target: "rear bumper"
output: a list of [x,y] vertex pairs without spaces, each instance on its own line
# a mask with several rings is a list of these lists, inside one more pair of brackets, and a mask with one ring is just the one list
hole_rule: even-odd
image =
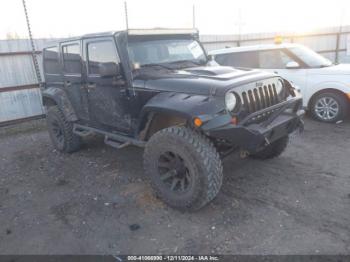
[[[274,106],[254,113],[243,119],[236,125],[231,123],[231,117],[223,116],[227,121],[216,119],[209,121],[208,125],[203,126],[203,131],[210,137],[226,141],[230,144],[237,146],[252,153],[260,150],[270,143],[271,143],[297,130],[303,130],[304,125],[302,119],[305,112],[302,108],[302,100],[299,96]],[[257,123],[260,117],[269,114],[269,115],[264,121]],[[215,126],[215,122],[217,122],[218,126]],[[226,125],[222,123],[226,121]]]

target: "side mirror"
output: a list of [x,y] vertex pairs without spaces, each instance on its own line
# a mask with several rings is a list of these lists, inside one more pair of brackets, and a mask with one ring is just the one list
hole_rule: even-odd
[[291,61],[287,63],[286,66],[287,69],[296,69],[300,68],[300,67],[299,63],[298,63],[294,61]]
[[103,77],[111,77],[119,75],[121,72],[120,65],[113,62],[108,62],[110,63],[101,63],[99,66],[99,72],[102,78]]

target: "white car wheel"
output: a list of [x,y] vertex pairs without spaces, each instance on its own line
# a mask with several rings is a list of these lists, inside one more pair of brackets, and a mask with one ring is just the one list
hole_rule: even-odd
[[348,106],[348,102],[343,95],[333,92],[327,93],[322,93],[316,96],[312,101],[310,110],[314,118],[320,121],[327,122],[336,122],[343,119],[347,112]]

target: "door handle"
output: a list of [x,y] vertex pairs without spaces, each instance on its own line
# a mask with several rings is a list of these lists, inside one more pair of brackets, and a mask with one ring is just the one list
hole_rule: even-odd
[[69,81],[64,81],[64,85],[67,87],[71,86],[71,82]]
[[275,74],[278,74],[278,71],[274,71]]
[[127,89],[120,89],[120,91],[119,91],[121,95],[126,96],[128,93]]
[[96,88],[96,83],[88,83],[87,86],[88,89],[92,89]]

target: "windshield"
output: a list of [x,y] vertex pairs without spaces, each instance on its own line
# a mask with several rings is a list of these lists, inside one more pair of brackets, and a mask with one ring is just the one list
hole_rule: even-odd
[[141,41],[139,40],[134,42],[132,41],[128,43],[128,50],[130,59],[133,64],[138,64],[141,66],[145,65],[162,64],[166,64],[180,62],[191,62],[195,64],[202,64],[206,62],[206,56],[202,48],[198,42],[194,40],[190,39],[167,39],[165,40],[145,40]]
[[332,62],[324,57],[318,54],[312,50],[306,47],[302,46],[297,46],[299,47],[294,47],[287,49],[289,50],[306,64],[311,67],[324,67],[331,66]]

